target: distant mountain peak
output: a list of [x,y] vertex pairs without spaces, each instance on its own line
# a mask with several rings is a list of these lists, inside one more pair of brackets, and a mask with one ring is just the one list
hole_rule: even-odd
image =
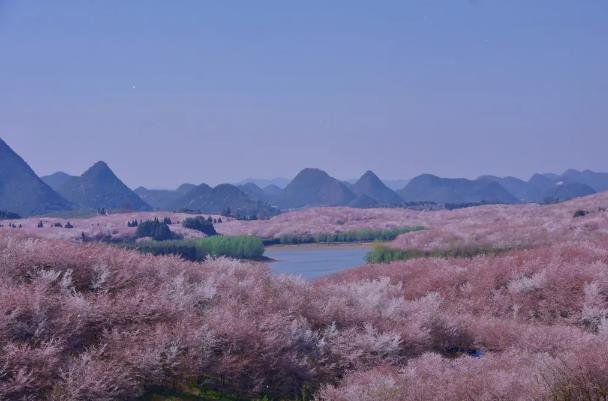
[[227,208],[231,209],[231,212],[248,216],[270,216],[276,214],[277,210],[273,208],[265,202],[255,200],[251,198],[237,186],[230,184],[222,183],[213,188],[206,184],[201,184],[177,199],[170,205],[173,210],[184,209],[199,210],[205,213],[220,213]]
[[303,168],[296,176],[296,178],[301,177],[299,178],[306,177],[330,177],[328,173],[318,168]]
[[268,179],[258,178],[254,178],[250,177],[243,180],[235,184],[238,186],[243,185],[248,183],[252,183],[256,184],[259,188],[264,188],[270,185],[274,185],[282,189],[290,182],[290,179],[282,177],[277,177]]
[[67,181],[74,177],[64,172],[60,171],[49,175],[41,177],[42,181],[43,181],[57,192]]
[[370,204],[369,199],[371,199],[379,205],[392,206],[401,204],[402,200],[398,194],[386,186],[375,173],[368,169],[352,187],[353,192],[360,198],[354,205],[361,203],[366,205]]
[[111,178],[117,178],[115,174],[105,161],[99,161],[94,164],[82,174],[82,177],[96,177],[105,176]]
[[72,209],[72,206],[49,186],[39,178],[31,168],[5,141],[0,138],[0,210],[16,213],[24,216]]
[[290,182],[282,193],[280,202],[284,208],[296,208],[308,206],[330,206],[345,205],[356,197],[351,190],[343,183],[332,177],[323,170],[316,168],[305,168],[297,174],[295,178]]
[[89,168],[92,169],[110,169],[108,165],[105,161],[97,161]]
[[120,180],[105,162],[99,161],[85,171],[81,176],[72,178],[65,183],[58,191],[67,199],[85,208],[94,209],[104,208],[107,209],[117,209],[150,210],[150,206]]

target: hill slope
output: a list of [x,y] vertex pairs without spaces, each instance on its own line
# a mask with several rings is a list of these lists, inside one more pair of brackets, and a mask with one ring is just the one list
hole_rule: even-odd
[[172,205],[180,198],[196,187],[196,185],[187,183],[181,185],[175,190],[151,189],[139,187],[133,191],[148,204],[154,208],[160,210],[171,210]]
[[72,208],[71,204],[40,179],[24,160],[18,155],[0,138],[0,210],[7,212],[12,212],[24,216],[68,210]]
[[55,191],[59,190],[67,181],[74,177],[64,172],[60,171],[52,174],[40,177],[42,181],[43,181],[48,185]]
[[588,185],[577,182],[564,182],[560,181],[559,183],[545,190],[542,196],[542,201],[548,203],[561,202],[584,196],[590,195],[596,193],[594,189]]
[[66,182],[59,190],[60,194],[67,199],[83,208],[90,209],[98,209],[103,208],[111,210],[124,209],[135,210],[140,211],[151,210],[151,207],[146,203],[135,193],[124,184],[112,171],[105,162],[97,162],[79,177],[73,177]]
[[608,190],[608,173],[604,173],[596,172],[589,170],[580,171],[572,169],[568,169],[561,176],[562,180],[568,182],[574,182],[584,184],[592,188],[597,192],[605,191]]
[[[373,172],[368,170],[359,179],[352,187],[352,191],[357,195],[361,196],[364,195],[376,201],[377,205],[392,206],[401,204],[402,200],[398,194],[386,186]],[[369,200],[364,203],[369,205]]]
[[221,213],[229,209],[232,215],[266,217],[276,214],[278,211],[265,202],[253,200],[239,188],[230,184],[221,184],[213,188],[208,185],[203,183],[190,191],[171,204],[171,208],[175,210],[184,209],[196,210],[206,213]]
[[346,205],[356,197],[351,190],[347,188],[345,184],[330,176],[323,170],[311,168],[306,168],[299,173],[287,186],[283,191],[280,204],[284,208],[298,208],[308,206],[329,206]]
[[442,178],[429,174],[425,174],[416,177],[410,181],[406,187],[399,193],[404,200],[408,202],[420,202],[424,201],[440,203],[440,204],[449,203],[458,204],[482,202],[493,203],[518,203],[517,198],[509,192],[497,182],[487,182],[460,178],[456,179],[446,178]]
[[479,182],[496,182],[522,202],[536,202],[540,201],[542,191],[530,183],[515,177],[500,177],[488,175],[483,175],[476,180]]

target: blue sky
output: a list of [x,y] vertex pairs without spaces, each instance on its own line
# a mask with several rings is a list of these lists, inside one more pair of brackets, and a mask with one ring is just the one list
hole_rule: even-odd
[[538,171],[560,171],[570,167],[608,170],[606,152],[608,137],[608,1],[491,1],[487,0],[419,1],[268,1],[0,0],[0,135],[42,175],[59,170],[79,174],[96,160],[105,160],[130,186],[173,187],[182,182],[217,183],[249,177],[294,176],[302,167],[320,167],[340,178],[356,177],[369,168],[386,178],[407,178],[426,172],[452,177],[488,174],[527,176]]

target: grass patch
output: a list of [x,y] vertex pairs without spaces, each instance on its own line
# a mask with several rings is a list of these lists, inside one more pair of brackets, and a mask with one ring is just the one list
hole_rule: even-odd
[[417,231],[424,229],[422,226],[409,226],[400,228],[386,229],[363,229],[332,233],[302,234],[288,234],[282,235],[276,238],[268,239],[263,242],[267,245],[271,245],[282,244],[286,245],[320,243],[348,243],[361,242],[384,241],[389,241],[393,240],[398,236],[402,234]]
[[367,263],[389,263],[395,261],[402,261],[417,258],[428,258],[432,257],[447,258],[451,257],[466,258],[470,258],[481,255],[496,255],[510,250],[512,248],[496,248],[487,246],[471,247],[459,247],[447,249],[440,249],[427,251],[412,249],[408,250],[393,248],[384,244],[375,244],[370,252],[368,252],[365,258]]
[[187,260],[194,261],[200,261],[209,256],[217,257],[224,256],[240,259],[247,259],[258,260],[263,258],[264,250],[264,244],[260,238],[252,236],[214,236],[201,239],[191,240],[147,241],[135,244],[134,248],[141,252],[156,255],[178,255]]

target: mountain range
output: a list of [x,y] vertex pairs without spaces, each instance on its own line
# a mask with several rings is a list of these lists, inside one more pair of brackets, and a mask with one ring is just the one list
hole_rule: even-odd
[[501,177],[484,175],[472,180],[463,178],[444,178],[429,174],[423,174],[408,181],[403,180],[404,186],[395,191],[371,171],[366,171],[358,180],[342,181],[317,168],[305,168],[290,181],[285,179],[265,180],[248,179],[236,185],[222,184],[212,187],[206,184],[184,184],[173,190],[150,189],[139,187],[133,191],[122,182],[104,161],[97,162],[78,177],[61,172],[39,178],[24,160],[0,139],[0,211],[16,213],[25,216],[76,210],[192,210],[207,213],[221,213],[230,210],[233,215],[248,217],[268,217],[285,210],[319,206],[394,207],[431,203],[442,206],[500,203],[509,204],[533,202],[540,203],[557,202],[608,190],[608,174],[586,170],[582,171],[570,169],[561,174],[535,174],[527,181],[514,177]]
[[[122,182],[114,173],[105,162],[99,161],[89,168],[80,176],[72,176],[54,175],[45,177],[46,182],[57,186],[52,188],[65,199],[82,209],[134,210],[139,211],[151,210],[152,208]],[[60,177],[59,181],[56,177]]]
[[208,185],[203,183],[190,190],[169,204],[168,210],[190,210],[199,211],[207,213],[223,213],[231,215],[247,217],[269,217],[278,213],[278,210],[261,200],[255,200],[250,197],[237,186],[230,184],[221,184],[212,188]]
[[193,184],[186,183],[181,185],[176,190],[152,189],[148,189],[141,186],[135,189],[134,192],[144,201],[155,209],[162,210],[166,210],[170,208],[173,203],[197,186]]
[[441,178],[437,176],[429,174],[423,174],[412,179],[403,189],[399,191],[401,198],[407,202],[431,202],[443,204],[462,204],[482,202],[495,203],[518,203],[518,199],[514,195],[510,193],[499,183],[494,181],[476,180],[470,180],[462,178]]

